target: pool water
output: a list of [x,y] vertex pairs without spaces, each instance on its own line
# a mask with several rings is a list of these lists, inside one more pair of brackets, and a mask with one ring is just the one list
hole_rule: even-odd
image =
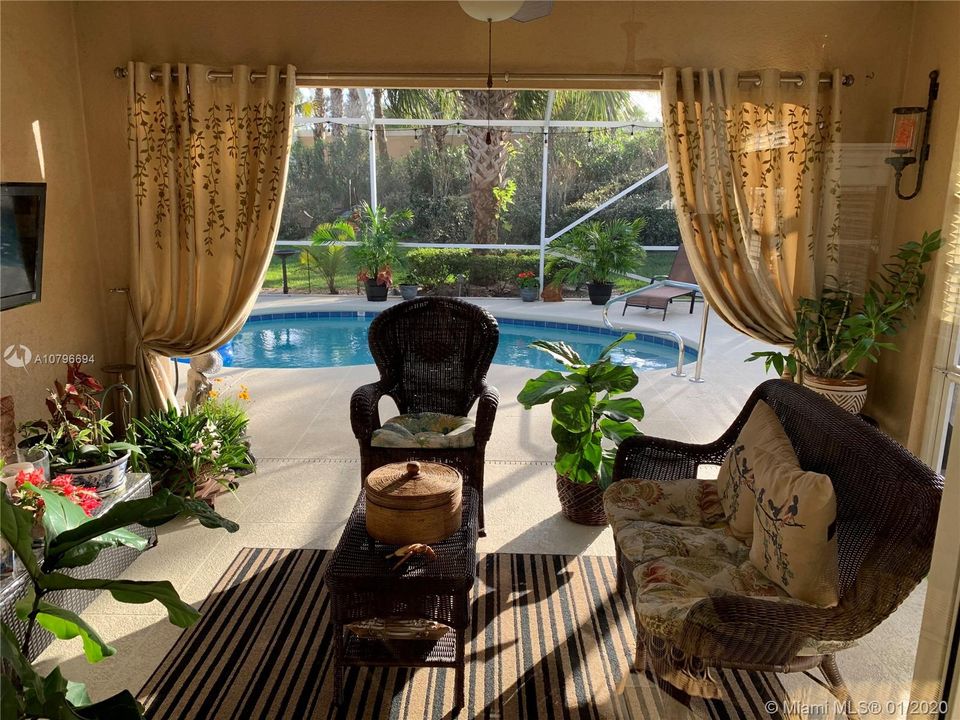
[[[367,331],[375,313],[339,313],[292,313],[252,316],[234,339],[220,349],[226,366],[244,368],[321,368],[373,364],[367,342]],[[560,323],[504,319],[498,319],[502,335],[493,363],[541,369],[557,369],[560,365],[549,356],[529,346],[533,340],[562,340],[574,347],[587,363],[595,360],[603,348],[618,337],[619,333],[607,329]],[[639,371],[676,367],[677,346],[671,339],[638,335],[637,339],[618,347],[611,356],[615,362],[632,366]],[[687,348],[685,362],[696,360],[696,351]]]

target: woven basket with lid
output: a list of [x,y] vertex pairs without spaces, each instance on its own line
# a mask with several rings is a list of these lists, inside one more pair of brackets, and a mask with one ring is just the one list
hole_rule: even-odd
[[365,480],[366,504],[366,525],[368,533],[374,538],[388,544],[433,543],[448,537],[460,527],[462,506],[462,477],[457,470],[442,464],[429,462],[390,463],[372,471]]

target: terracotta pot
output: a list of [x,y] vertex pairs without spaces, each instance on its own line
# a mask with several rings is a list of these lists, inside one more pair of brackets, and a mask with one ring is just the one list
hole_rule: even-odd
[[587,286],[589,299],[593,305],[604,305],[611,298],[613,287],[613,283],[605,283],[597,284],[589,282]]
[[603,506],[603,491],[597,483],[574,483],[564,476],[557,476],[557,489],[563,515],[574,523],[592,526],[605,526],[607,522]]
[[854,375],[841,379],[830,379],[804,373],[802,379],[802,385],[825,397],[844,409],[855,414],[860,412],[865,402],[867,395],[867,383],[865,377],[858,375]]

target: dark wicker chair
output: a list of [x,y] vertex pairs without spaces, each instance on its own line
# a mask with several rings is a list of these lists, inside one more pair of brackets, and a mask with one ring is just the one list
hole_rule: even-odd
[[[499,401],[498,390],[486,384],[486,375],[499,342],[499,329],[495,318],[479,306],[456,299],[430,297],[403,302],[380,313],[371,324],[368,335],[370,350],[381,376],[380,381],[357,388],[351,399],[351,424],[360,446],[361,460],[361,481],[373,470],[385,464],[415,460],[440,462],[458,468],[466,484],[475,488],[480,496],[479,525],[482,536],[484,527],[483,486],[485,447],[490,437]],[[384,395],[392,397],[401,413],[434,412],[465,416],[477,402],[475,446],[461,449],[397,448],[371,446],[371,434],[382,425],[377,404]]]
[[[757,387],[730,428],[718,440],[702,446],[652,437],[633,437],[621,443],[615,461],[614,481],[626,478],[669,480],[695,477],[700,464],[720,464],[758,401],[763,400],[775,411],[792,443],[802,468],[830,475],[837,498],[837,527],[841,601],[833,608],[794,605],[736,596],[718,596],[701,600],[688,614],[680,651],[703,660],[705,666],[776,672],[803,672],[820,683],[810,671],[818,667],[826,680],[825,687],[847,707],[849,717],[854,717],[850,696],[839,672],[834,655],[797,656],[805,637],[828,641],[853,641],[866,635],[898,607],[929,570],[943,484],[942,478],[886,435],[850,413],[797,384],[773,379]],[[631,564],[617,548],[618,590],[629,584],[632,598],[636,591]],[[636,667],[642,668],[643,652],[638,652]]]

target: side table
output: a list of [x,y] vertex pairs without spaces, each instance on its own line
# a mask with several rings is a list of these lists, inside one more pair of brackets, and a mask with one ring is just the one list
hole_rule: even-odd
[[[65,574],[80,578],[117,578],[139,555],[141,551],[125,546],[103,550],[94,561],[86,566],[64,570]],[[20,643],[25,638],[26,624],[18,619],[15,612],[15,603],[26,595],[30,585],[26,571],[19,570],[10,577],[4,579],[0,585],[0,619],[10,627]],[[152,494],[150,474],[128,473],[124,490],[105,498],[94,513],[95,517],[105,512],[118,502],[146,498]],[[89,590],[66,590],[52,593],[48,596],[53,603],[80,614],[100,592]],[[54,639],[53,634],[37,626],[26,654],[29,661],[35,659]],[[126,528],[148,540],[148,549],[156,545],[157,537],[155,528],[147,528],[137,523]]]
[[[478,493],[472,488],[464,487],[461,527],[449,537],[431,546],[437,555],[432,561],[417,555],[393,571],[396,558],[386,558],[399,546],[383,544],[367,535],[365,521],[365,494],[361,492],[328,567],[325,578],[331,597],[335,645],[335,689],[337,703],[342,701],[344,668],[352,666],[395,667],[443,667],[456,669],[455,710],[464,707],[465,635],[470,623],[470,595],[476,575],[476,546],[478,530]],[[345,628],[349,624],[367,618],[426,618],[444,624],[453,629],[437,641],[411,640],[379,640],[360,638]]]

